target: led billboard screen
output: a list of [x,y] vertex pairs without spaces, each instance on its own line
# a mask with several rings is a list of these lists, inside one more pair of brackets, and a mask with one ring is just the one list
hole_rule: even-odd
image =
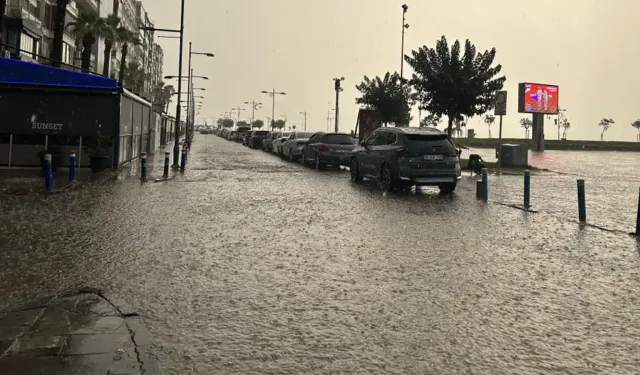
[[519,112],[524,113],[557,114],[559,110],[559,101],[558,99],[559,89],[557,85],[540,84],[530,83],[519,83],[519,90],[518,100],[519,108]]

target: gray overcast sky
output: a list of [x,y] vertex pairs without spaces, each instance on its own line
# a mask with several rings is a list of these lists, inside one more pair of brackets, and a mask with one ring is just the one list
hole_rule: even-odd
[[[353,102],[358,93],[354,86],[366,75],[373,76],[400,70],[401,4],[409,5],[405,53],[425,44],[431,46],[444,34],[450,41],[469,38],[479,51],[497,47],[497,62],[502,64],[509,96],[508,115],[504,120],[504,136],[524,136],[518,120],[525,115],[517,114],[517,83],[526,81],[560,85],[559,100],[572,124],[569,139],[599,139],[598,121],[603,117],[612,117],[617,123],[605,134],[605,139],[634,140],[636,132],[629,123],[640,116],[639,93],[634,88],[640,77],[637,60],[640,36],[636,31],[640,0],[538,0],[534,2],[519,0],[451,0],[446,2],[378,0],[186,0],[185,43],[192,40],[195,51],[216,53],[215,59],[193,56],[194,74],[210,76],[210,80],[197,82],[196,86],[206,87],[204,106],[200,116],[212,119],[245,101],[258,100],[265,104],[255,116],[264,119],[271,114],[271,99],[259,92],[274,88],[289,95],[276,98],[276,117],[286,114],[290,124],[301,125],[300,111],[308,110],[308,129],[325,130],[328,109],[333,108],[334,98],[332,78],[345,76],[344,91],[341,95],[340,131],[354,129],[358,106]],[[179,28],[180,0],[142,0],[156,27]],[[177,74],[178,39],[157,39],[165,51],[164,74]],[[487,127],[476,118],[469,123],[482,137],[487,135]],[[555,139],[557,135],[551,121],[546,121],[546,139]],[[411,69],[405,65],[405,76],[409,76]],[[498,135],[495,124],[491,133]],[[251,116],[248,110],[242,117]],[[184,73],[187,60],[185,52]]]

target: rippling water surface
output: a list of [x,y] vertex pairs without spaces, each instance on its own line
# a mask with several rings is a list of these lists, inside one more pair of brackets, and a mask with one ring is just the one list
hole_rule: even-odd
[[[0,308],[73,286],[86,285],[108,289],[139,307],[157,341],[167,374],[330,374],[448,374],[459,373],[518,374],[562,373],[573,374],[636,374],[640,366],[640,244],[626,233],[633,230],[638,192],[637,154],[552,152],[531,156],[532,164],[561,172],[533,175],[532,200],[537,213],[527,213],[504,205],[521,202],[522,182],[519,176],[490,177],[490,204],[475,201],[475,178],[466,175],[453,196],[440,197],[434,189],[383,196],[370,184],[351,184],[347,172],[311,170],[212,136],[198,136],[186,175],[166,183],[141,184],[132,178],[99,187],[51,197],[1,198]],[[589,221],[605,230],[576,223],[575,175],[586,177]]]

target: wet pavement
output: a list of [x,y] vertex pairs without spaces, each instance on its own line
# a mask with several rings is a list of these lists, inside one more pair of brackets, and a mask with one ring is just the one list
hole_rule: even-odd
[[161,375],[162,371],[155,353],[152,340],[141,318],[126,305],[116,306],[98,290],[86,289],[69,292],[55,296],[41,298],[13,310],[0,313],[0,374],[44,374],[51,375],[82,374],[86,375],[129,374]]
[[[71,288],[90,284],[131,302],[142,315],[159,347],[158,353],[166,374],[350,374],[461,373],[522,374],[556,373],[577,374],[635,374],[640,366],[640,299],[637,290],[640,279],[640,243],[625,233],[633,230],[638,187],[634,179],[588,179],[588,219],[608,230],[578,224],[575,202],[575,176],[556,174],[535,177],[532,183],[533,204],[539,213],[528,213],[504,205],[519,202],[522,185],[520,176],[491,177],[490,204],[475,200],[475,179],[466,175],[453,196],[440,196],[435,189],[382,195],[370,183],[352,184],[348,172],[326,171],[318,172],[210,135],[200,135],[194,144],[186,174],[167,182],[141,184],[136,178],[125,178],[106,185],[55,196],[0,199],[0,271],[0,309]],[[162,173],[156,160],[150,173],[157,176]]]

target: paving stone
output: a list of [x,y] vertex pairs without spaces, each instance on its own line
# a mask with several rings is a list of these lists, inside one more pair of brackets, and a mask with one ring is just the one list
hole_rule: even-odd
[[142,372],[146,375],[164,375],[158,358],[153,347],[151,346],[145,346],[137,349],[139,354],[139,358],[141,362]]
[[106,334],[84,335],[70,335],[66,345],[61,353],[63,355],[95,354],[110,353],[114,353],[119,349],[126,349],[134,347],[131,337],[128,333],[120,333],[116,334]]
[[114,332],[123,324],[124,320],[123,318],[115,316],[102,317],[91,314],[89,317],[88,321],[78,322],[72,323],[72,327],[71,334],[91,334],[110,333]]
[[59,354],[63,346],[65,345],[67,338],[66,336],[37,336],[35,337],[31,337],[23,340],[19,340],[16,350],[19,355],[24,356],[51,356]]
[[[0,374],[7,375],[65,375],[64,369],[65,367],[64,361],[59,357],[6,357],[0,360]],[[74,373],[78,375],[82,373]]]
[[6,311],[0,311],[2,312],[17,311],[28,310],[46,307],[49,302],[54,298],[50,296],[46,297],[40,298],[21,306],[18,308],[13,309]]
[[36,308],[34,309],[23,310],[4,313],[0,315],[0,332],[5,327],[29,326],[33,325],[36,320],[43,310],[43,308]]
[[103,299],[93,304],[90,308],[90,312],[97,315],[106,316],[119,316],[120,314],[118,310],[112,305],[107,301]]
[[63,357],[65,368],[64,375],[121,375],[141,374],[141,368],[137,359],[137,355],[133,349],[129,349],[119,353],[97,354],[74,356]]
[[153,344],[152,339],[146,327],[143,322],[141,317],[130,317],[126,318],[125,322],[131,332],[132,332],[135,345],[139,347],[146,346]]
[[39,320],[33,327],[35,334],[39,336],[50,335],[64,335],[70,333],[70,326],[74,313],[67,310],[50,307],[46,309]]

